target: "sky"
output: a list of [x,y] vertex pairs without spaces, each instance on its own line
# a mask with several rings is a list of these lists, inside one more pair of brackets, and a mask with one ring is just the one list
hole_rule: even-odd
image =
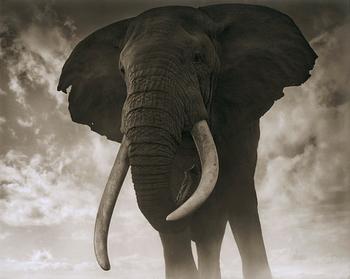
[[[164,277],[162,251],[158,236],[138,210],[130,175],[126,179],[115,209],[109,236],[109,251],[112,267],[110,272],[101,271],[95,260],[92,241],[95,217],[100,198],[119,145],[93,132],[87,127],[72,122],[67,107],[67,96],[56,91],[59,75],[64,62],[77,42],[96,29],[117,20],[135,15],[151,7],[173,4],[200,6],[221,1],[106,1],[15,1],[0,1],[0,279],[18,278],[47,279],[62,278],[85,279],[96,278],[151,279]],[[255,180],[259,199],[259,208],[268,256],[273,274],[278,279],[350,279],[350,273],[350,78],[350,31],[350,1],[239,1],[245,3],[257,3],[276,8],[289,14],[295,21],[319,56],[310,79],[300,87],[285,88],[285,94],[261,120],[261,138],[258,151],[259,157]],[[227,227],[221,255],[222,278],[242,279],[239,255],[231,233]]]

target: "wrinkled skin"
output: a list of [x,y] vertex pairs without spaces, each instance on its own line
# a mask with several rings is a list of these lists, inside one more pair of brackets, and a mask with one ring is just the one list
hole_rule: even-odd
[[[271,278],[259,220],[254,182],[259,134],[259,119],[282,95],[283,87],[302,84],[308,77],[316,56],[292,21],[287,16],[263,7],[243,5],[217,5],[197,9],[186,7],[169,7],[153,9],[134,18],[119,22],[96,32],[78,45],[64,66],[58,89],[63,90],[72,85],[69,101],[71,114],[74,121],[88,125],[97,132],[120,142],[123,135],[129,140],[128,155],[139,208],[150,223],[159,232],[164,251],[166,278],[221,278],[219,257],[226,224],[230,225],[240,252],[245,279],[267,279]],[[187,199],[196,188],[201,176],[201,164],[190,132],[196,122],[207,119],[215,143],[219,160],[219,176],[214,190],[205,203],[191,215],[176,221],[165,221],[166,216]],[[195,264],[191,248],[191,240],[195,241],[198,254],[198,270]]]

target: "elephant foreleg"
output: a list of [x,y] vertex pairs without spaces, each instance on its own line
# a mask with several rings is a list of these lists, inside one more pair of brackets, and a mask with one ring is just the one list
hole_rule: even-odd
[[222,242],[224,235],[227,221],[227,217],[224,205],[220,197],[213,195],[194,216],[192,226],[192,235],[193,239],[196,243],[198,258],[198,267],[200,279],[221,279],[220,264],[220,254]]
[[179,233],[160,233],[161,241],[162,241],[165,263],[165,267],[166,279],[198,279],[198,273],[193,256],[191,246],[191,240],[189,232],[187,230]]
[[255,206],[255,210],[249,210],[246,212],[239,212],[241,213],[234,212],[229,215],[229,222],[233,233],[241,256],[243,273],[244,279],[272,279],[271,273],[268,262],[261,229],[260,222],[257,210]]
[[224,225],[221,231],[219,236],[218,234],[216,238],[205,239],[196,243],[198,258],[198,267],[199,271],[200,279],[221,279],[220,262],[220,256],[221,246],[225,228]]

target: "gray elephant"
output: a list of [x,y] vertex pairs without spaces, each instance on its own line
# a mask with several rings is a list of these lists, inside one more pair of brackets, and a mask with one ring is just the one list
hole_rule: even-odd
[[[267,7],[237,4],[224,4],[196,8],[180,6],[173,6],[151,9],[137,16],[117,22],[96,31],[78,44],[64,65],[57,90],[64,91],[72,85],[69,95],[69,109],[73,121],[91,126],[92,130],[110,139],[122,143],[100,203],[95,225],[95,253],[100,266],[107,271],[110,267],[107,252],[107,234],[114,206],[129,165],[140,210],[154,228],[159,232],[164,252],[166,278],[220,278],[220,251],[226,225],[229,222],[241,255],[244,279],[266,279],[271,277],[260,225],[254,181],[259,135],[259,118],[282,96],[284,87],[300,85],[307,80],[317,56],[292,20],[286,15]],[[195,241],[198,254],[198,269],[192,255],[191,240]]]

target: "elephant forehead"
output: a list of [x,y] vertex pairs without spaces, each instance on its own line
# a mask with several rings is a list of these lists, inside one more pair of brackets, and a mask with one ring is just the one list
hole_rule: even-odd
[[187,6],[166,6],[164,7],[159,7],[148,10],[140,14],[138,17],[147,18],[155,18],[157,17],[162,18],[166,18],[176,20],[187,20],[194,19],[192,18],[198,16],[198,12],[196,8],[191,7]]
[[134,23],[137,27],[141,29],[165,33],[181,29],[181,27],[188,31],[203,31],[206,27],[212,21],[206,15],[197,9],[192,7],[178,6],[165,6],[167,7],[162,7],[151,9],[142,13],[136,17]]
[[193,38],[191,38],[190,31],[191,33],[195,32],[196,28],[186,28],[186,24],[181,19],[174,17],[155,16],[157,17],[152,17],[140,18],[135,22],[131,32],[129,32],[130,35],[129,40],[135,41],[138,40],[143,40],[145,44],[152,41],[157,43],[162,42],[168,42],[169,45],[189,44],[192,43]]

